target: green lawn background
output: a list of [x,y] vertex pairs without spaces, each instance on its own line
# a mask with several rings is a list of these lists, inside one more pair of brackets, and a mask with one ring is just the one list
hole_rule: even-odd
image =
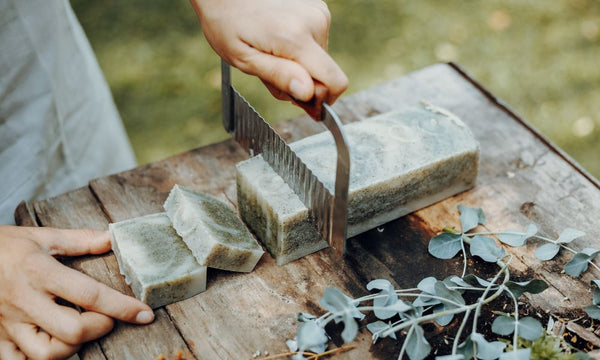
[[[490,90],[570,154],[594,175],[600,178],[600,2],[596,0],[465,0],[461,1],[329,0],[328,4],[333,17],[330,35],[330,52],[347,74],[351,82],[347,95],[441,61],[456,61]],[[72,0],[72,4],[90,40],[109,83],[140,163],[146,163],[227,138],[220,124],[220,77],[219,60],[204,40],[200,26],[188,0]],[[235,72],[235,84],[269,121],[275,123],[301,113],[291,105],[273,100],[258,80]]]

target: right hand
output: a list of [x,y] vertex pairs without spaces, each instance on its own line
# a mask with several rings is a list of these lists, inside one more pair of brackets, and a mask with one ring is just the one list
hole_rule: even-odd
[[[64,359],[74,354],[84,342],[96,339],[108,333],[113,327],[113,318],[137,324],[146,324],[153,321],[154,317],[151,307],[136,299],[125,295],[83,274],[60,263],[54,256],[75,256],[89,254],[101,254],[110,250],[110,239],[107,232],[88,230],[64,230],[48,228],[35,228],[8,226],[0,226],[0,359],[6,360],[21,359]],[[88,311],[81,313],[74,309],[57,303],[58,298],[66,300]]]
[[[348,78],[327,52],[328,36],[331,17],[327,5],[322,0],[191,0],[202,25],[202,29],[208,42],[217,53],[230,64],[246,73],[258,76],[277,99],[299,102],[309,102],[311,98],[318,108],[321,102],[333,103],[348,86]],[[319,82],[326,91],[319,93],[315,87]]]

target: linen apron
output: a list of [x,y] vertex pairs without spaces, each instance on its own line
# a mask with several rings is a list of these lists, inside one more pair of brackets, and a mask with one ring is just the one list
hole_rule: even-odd
[[89,180],[136,166],[135,158],[109,90],[90,45],[67,0],[0,0],[0,224],[14,224],[13,211],[21,200],[40,200],[86,185]]

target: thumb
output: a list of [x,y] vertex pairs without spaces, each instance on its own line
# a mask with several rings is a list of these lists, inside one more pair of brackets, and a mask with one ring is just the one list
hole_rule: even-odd
[[37,228],[35,231],[30,233],[30,238],[41,246],[44,251],[50,255],[55,256],[74,256],[90,254],[101,254],[111,250],[110,237],[109,232],[86,229],[76,230],[48,228]]
[[[294,61],[262,52],[253,48],[249,47],[247,51],[251,52],[247,57],[250,61],[245,61],[240,70],[258,77],[263,81],[280,91],[298,100],[304,101],[308,101],[314,96],[314,83],[312,77],[304,67]],[[269,90],[273,93],[272,89]]]

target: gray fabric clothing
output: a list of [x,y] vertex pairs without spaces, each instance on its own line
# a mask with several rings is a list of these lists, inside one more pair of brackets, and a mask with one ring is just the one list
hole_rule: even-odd
[[92,50],[67,0],[0,0],[0,224],[14,224],[13,212],[20,200],[37,200],[59,194],[85,185],[89,180],[135,166],[135,158],[109,90]]

